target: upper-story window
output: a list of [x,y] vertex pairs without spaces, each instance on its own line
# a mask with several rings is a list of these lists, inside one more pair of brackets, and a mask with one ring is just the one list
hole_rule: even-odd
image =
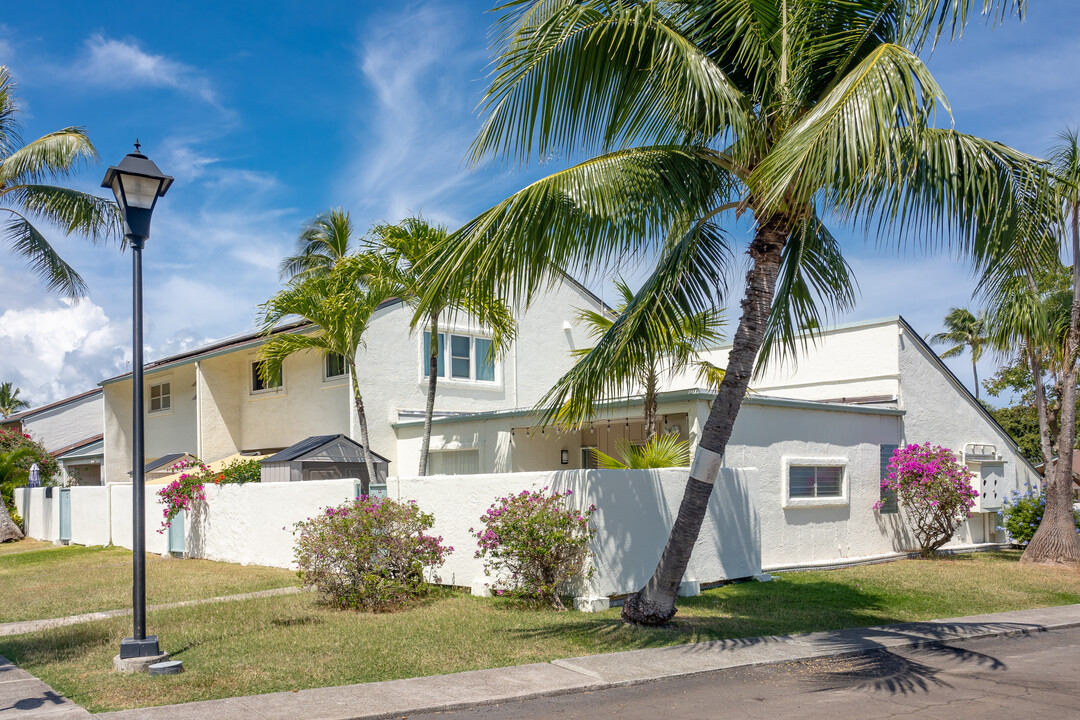
[[[455,380],[495,383],[495,362],[492,352],[492,342],[490,338],[454,333],[438,333],[437,377]],[[423,377],[429,377],[431,336],[430,332],[424,332],[422,353]],[[447,350],[449,350],[449,357],[447,362]]]
[[252,393],[276,390],[282,386],[282,374],[280,369],[269,378],[265,379],[262,371],[263,361],[256,361],[251,364],[251,383]]
[[344,377],[347,373],[347,365],[344,355],[336,353],[330,353],[325,356],[324,370],[325,374],[324,379],[329,380]]
[[162,382],[150,385],[149,402],[149,412],[161,412],[171,410],[171,382]]

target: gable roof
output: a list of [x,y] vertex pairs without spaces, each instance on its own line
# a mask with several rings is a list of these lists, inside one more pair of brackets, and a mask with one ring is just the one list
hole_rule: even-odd
[[[89,437],[50,452],[53,457],[58,459],[65,455],[70,454],[74,457],[91,456],[103,453],[103,433]],[[94,452],[92,446],[96,443],[102,443],[102,448],[97,448],[98,452]]]
[[102,393],[102,389],[99,387],[88,391],[41,406],[10,415],[6,418],[0,419],[0,426],[12,424],[34,416],[40,414],[62,407],[66,405],[75,403]]
[[[356,448],[362,458],[363,446],[343,433],[334,435],[311,436],[269,457],[262,459],[262,463],[286,462],[298,459],[334,442],[341,441],[350,444]],[[371,450],[372,457],[388,464],[390,460]]]

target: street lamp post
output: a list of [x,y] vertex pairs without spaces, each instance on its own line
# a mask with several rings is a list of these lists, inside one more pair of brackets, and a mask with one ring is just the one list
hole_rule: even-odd
[[172,177],[164,175],[156,165],[140,152],[140,144],[136,141],[135,152],[128,154],[119,165],[108,168],[101,186],[112,189],[123,217],[124,235],[133,252],[133,448],[132,452],[133,502],[133,637],[122,639],[119,657],[123,659],[160,656],[157,636],[147,636],[145,618],[145,521],[143,367],[142,250],[149,236],[151,218],[157,199],[165,195],[173,181]]

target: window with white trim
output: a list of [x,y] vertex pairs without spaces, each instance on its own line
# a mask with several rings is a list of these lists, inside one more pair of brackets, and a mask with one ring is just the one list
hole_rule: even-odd
[[[438,347],[436,377],[459,381],[483,383],[495,383],[495,361],[490,338],[458,333],[438,333],[437,339]],[[430,373],[430,358],[431,336],[430,332],[424,332],[421,359],[424,378],[428,378]]]
[[347,372],[346,360],[344,355],[337,353],[329,353],[325,356],[324,367],[324,379],[329,380],[337,379],[346,376]]
[[788,496],[792,499],[819,498],[843,498],[843,466],[822,466],[790,465],[788,471]]
[[171,410],[171,382],[161,382],[150,386],[149,399],[149,412],[163,412]]
[[265,363],[262,361],[256,361],[251,364],[251,383],[252,393],[257,393],[274,391],[282,387],[282,373],[280,369],[269,378],[264,380],[264,374],[262,369]]

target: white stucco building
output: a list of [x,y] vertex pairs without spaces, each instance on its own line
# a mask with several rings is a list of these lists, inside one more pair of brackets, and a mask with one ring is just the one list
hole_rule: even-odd
[[58,480],[64,484],[101,485],[101,468],[103,461],[103,392],[99,387],[89,391],[42,406],[14,414],[0,421],[0,427],[7,429],[18,429],[29,435],[57,459],[63,476]]

